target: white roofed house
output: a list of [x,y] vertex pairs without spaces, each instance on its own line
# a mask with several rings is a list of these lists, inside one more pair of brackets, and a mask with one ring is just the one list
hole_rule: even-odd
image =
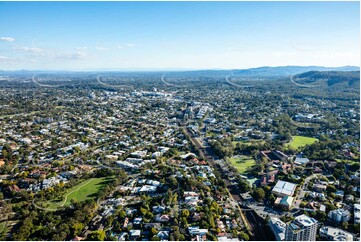
[[137,240],[141,235],[141,230],[130,230],[129,233],[130,235],[130,239],[133,240]]
[[199,237],[199,240],[203,240],[207,238],[204,238],[208,232],[208,229],[200,229],[199,226],[191,226],[189,227],[188,228],[189,233],[192,237],[197,236],[198,239]]
[[145,157],[147,155],[147,151],[145,150],[141,151],[136,151],[131,153],[131,156],[141,158]]

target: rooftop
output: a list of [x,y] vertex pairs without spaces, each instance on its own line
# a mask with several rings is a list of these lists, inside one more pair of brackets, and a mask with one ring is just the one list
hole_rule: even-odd
[[272,191],[273,192],[289,196],[292,196],[295,190],[297,185],[293,183],[287,182],[281,180],[280,179],[274,187]]

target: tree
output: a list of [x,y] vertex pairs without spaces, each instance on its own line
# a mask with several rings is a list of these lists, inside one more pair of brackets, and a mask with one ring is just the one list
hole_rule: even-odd
[[104,241],[105,237],[106,236],[104,231],[100,230],[95,230],[97,231],[91,231],[88,235],[86,239],[86,240],[91,241]]
[[78,236],[84,227],[84,224],[82,223],[74,223],[72,227],[74,236]]
[[247,192],[251,190],[251,188],[247,180],[243,179],[244,178],[239,178],[238,181],[238,185],[242,193],[243,192]]
[[261,188],[256,188],[253,192],[253,198],[257,200],[258,201],[263,201],[265,197],[265,193],[263,189]]
[[153,227],[152,229],[151,227],[151,232],[153,236],[154,234],[154,237],[157,233],[158,235],[158,230],[157,229]]
[[330,193],[336,192],[337,189],[336,188],[334,185],[331,184],[327,186],[326,190],[329,194]]
[[188,218],[190,214],[190,213],[188,209],[184,209],[182,212],[182,217]]
[[249,235],[246,233],[242,231],[239,233],[239,237],[241,240],[248,241],[249,239]]

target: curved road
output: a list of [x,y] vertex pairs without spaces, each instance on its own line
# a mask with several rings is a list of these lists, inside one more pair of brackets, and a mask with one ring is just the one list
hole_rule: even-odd
[[226,82],[230,85],[241,88],[254,87],[251,85],[241,85],[234,83],[229,80],[229,76],[233,75],[233,73],[230,74],[225,77]]
[[118,88],[131,87],[127,85],[113,85],[105,83],[104,82],[100,80],[100,75],[98,75],[97,78],[96,77],[98,83],[105,86]]
[[35,75],[33,75],[32,80],[34,83],[40,86],[45,87],[60,87],[63,85],[54,85],[42,84],[35,80]]
[[293,78],[294,78],[294,76],[293,74],[290,78],[290,81],[294,84],[301,87],[305,87],[310,88],[320,86],[318,85],[314,85],[300,84],[296,82],[295,82]]
[[180,87],[185,87],[182,85],[172,84],[167,82],[167,81],[164,80],[164,76],[167,74],[163,74],[161,78],[161,80],[165,85],[169,86]]

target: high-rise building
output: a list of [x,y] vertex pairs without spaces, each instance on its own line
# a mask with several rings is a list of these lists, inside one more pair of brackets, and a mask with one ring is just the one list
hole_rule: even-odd
[[286,227],[285,240],[288,241],[315,241],[316,239],[317,229],[318,225],[318,221],[303,214],[304,215],[297,216],[292,222],[288,223]]

